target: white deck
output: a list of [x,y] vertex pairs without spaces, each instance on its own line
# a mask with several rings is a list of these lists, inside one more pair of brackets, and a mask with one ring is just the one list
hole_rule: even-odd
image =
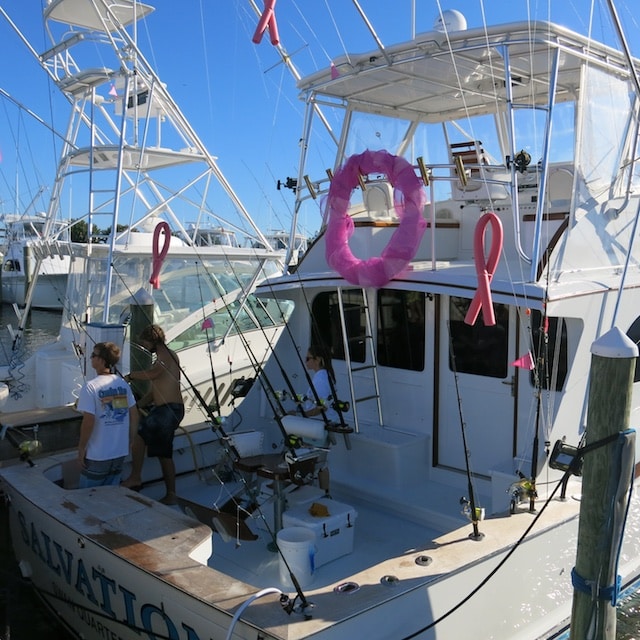
[[[424,602],[425,607],[415,623],[417,629],[446,612],[485,580],[503,555],[533,522],[535,516],[524,509],[514,515],[502,514],[480,522],[481,540],[470,539],[471,522],[450,531],[439,531],[375,508],[370,504],[356,503],[351,495],[348,502],[356,511],[353,552],[317,568],[312,581],[302,592],[312,605],[310,620],[304,620],[298,611],[288,616],[272,596],[248,608],[242,617],[279,638],[305,638],[316,631],[336,625],[328,637],[336,637],[364,626],[358,618],[374,607],[382,625],[389,606],[401,595]],[[224,539],[182,513],[179,507],[167,507],[152,499],[161,497],[163,487],[151,484],[140,493],[117,487],[94,490],[63,490],[46,479],[37,467],[32,470],[19,465],[2,471],[7,484],[23,494],[27,501],[33,500],[53,518],[74,530],[69,539],[93,540],[107,553],[113,553],[168,583],[231,614],[258,590],[273,586],[294,597],[296,592],[280,584],[278,554],[269,550],[272,502],[267,500],[259,512],[246,521],[258,538],[254,541]],[[510,581],[516,563],[524,573],[544,561],[556,589],[566,597],[571,590],[569,575],[575,559],[575,538],[579,501],[572,497],[566,501],[552,500],[522,548],[517,551],[492,581]],[[191,475],[179,477],[178,495],[210,507],[226,493],[226,489]],[[538,546],[549,547],[536,532],[561,524],[551,538],[559,537],[564,545],[555,549],[552,557],[540,558]],[[491,580],[458,614],[468,616],[487,606],[486,598],[492,591]],[[543,624],[540,631],[548,629],[549,620],[562,621],[571,612],[561,606],[540,623],[533,609],[526,624]],[[453,497],[431,485],[430,508],[451,510],[447,502]],[[336,594],[335,587],[346,582],[355,583],[360,589]],[[461,621],[454,616],[439,625],[438,630],[454,629]],[[208,564],[212,571],[200,564],[211,540],[214,549]],[[542,584],[539,591],[546,600],[550,597],[548,585]],[[569,496],[579,491],[579,486],[570,486]],[[332,497],[347,502],[339,493]],[[45,469],[48,459],[39,463]]]

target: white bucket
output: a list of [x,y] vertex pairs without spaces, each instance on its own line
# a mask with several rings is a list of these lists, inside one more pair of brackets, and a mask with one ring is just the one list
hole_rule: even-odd
[[[293,573],[301,588],[308,586],[312,581],[315,568],[315,560],[316,548],[314,531],[304,527],[287,527],[280,530],[277,534],[277,543],[281,553],[279,560],[279,566],[280,580],[283,586],[293,587],[289,572]],[[285,564],[284,559],[289,566]]]

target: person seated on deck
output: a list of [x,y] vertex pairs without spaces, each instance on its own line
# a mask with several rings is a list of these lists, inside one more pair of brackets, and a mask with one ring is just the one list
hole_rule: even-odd
[[[323,412],[328,422],[339,422],[339,415],[332,406],[333,397],[332,384],[335,385],[335,376],[331,367],[331,362],[324,349],[318,345],[311,345],[308,349],[306,357],[306,368],[312,373],[311,384],[306,393],[305,398],[300,408],[305,417],[311,418],[322,419]],[[291,411],[292,415],[298,411]],[[316,398],[320,401],[318,405]]]

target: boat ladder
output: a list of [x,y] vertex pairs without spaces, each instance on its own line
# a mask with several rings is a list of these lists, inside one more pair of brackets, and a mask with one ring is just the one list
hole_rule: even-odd
[[[361,335],[349,335],[345,317],[343,290],[340,286],[337,291],[343,342],[344,355],[349,386],[355,431],[359,432],[358,404],[375,401],[379,423],[381,427],[383,423],[382,406],[381,408],[376,352],[373,335],[370,307],[368,300],[368,293],[366,289],[362,289],[362,303],[361,312],[364,316],[364,325],[365,333]],[[361,364],[352,360],[350,346],[359,343],[364,344],[365,361]],[[363,371],[371,375],[354,376],[354,374],[362,374]],[[366,384],[366,392],[361,390]]]

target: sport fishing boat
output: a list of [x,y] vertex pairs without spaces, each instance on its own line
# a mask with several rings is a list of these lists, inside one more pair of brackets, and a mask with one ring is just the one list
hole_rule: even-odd
[[[171,508],[156,501],[163,493],[159,468],[147,460],[140,493],[115,486],[80,491],[66,472],[74,456],[57,455],[3,469],[0,476],[9,504],[13,545],[22,570],[48,605],[75,635],[96,640],[105,636],[282,640],[356,638],[550,638],[567,626],[578,590],[595,612],[615,602],[618,587],[634,579],[640,570],[640,513],[628,490],[636,473],[632,432],[620,429],[624,447],[610,481],[618,498],[608,534],[611,562],[594,580],[575,569],[583,481],[578,461],[587,457],[591,431],[590,380],[591,349],[612,332],[620,339],[629,369],[629,415],[635,420],[639,406],[635,343],[640,337],[636,182],[638,92],[633,63],[624,53],[551,22],[524,22],[469,29],[458,14],[445,14],[433,29],[400,44],[338,58],[327,68],[298,83],[307,108],[295,212],[320,205],[324,225],[293,273],[262,281],[256,293],[293,312],[237,412],[175,438],[179,505]],[[318,168],[311,133],[316,117],[330,109],[342,115],[334,166]],[[336,377],[329,399],[316,397],[304,363],[308,348],[321,343]],[[275,32],[274,2],[268,3],[258,25]],[[623,403],[613,402],[604,409],[613,420]],[[319,418],[309,418],[308,402],[321,409]],[[260,354],[245,340],[248,353]]]
[[[69,251],[70,235],[68,223],[54,220],[49,228],[47,215],[3,215],[2,222],[4,226],[2,232],[3,236],[0,240],[0,250],[2,254],[2,272],[0,278],[2,302],[24,307],[32,280],[38,280],[31,295],[31,308],[60,311],[63,307],[63,302],[71,260]],[[46,246],[57,251],[53,254],[41,255],[40,245],[45,237],[50,238]],[[39,272],[34,271],[39,263]]]
[[[79,416],[73,408],[79,390],[91,369],[87,360],[96,341],[111,340],[124,347],[120,371],[148,366],[151,356],[129,346],[144,325],[152,321],[162,326],[172,348],[178,352],[183,367],[187,413],[184,424],[203,422],[211,410],[223,414],[231,412],[246,379],[253,375],[253,365],[236,334],[241,330],[252,340],[261,362],[288,315],[251,295],[257,281],[283,271],[285,252],[273,250],[208,151],[138,46],[136,24],[151,13],[154,7],[138,2],[117,3],[58,0],[46,3],[43,22],[51,45],[43,52],[32,51],[69,106],[71,115],[67,123],[48,212],[27,226],[38,235],[28,259],[35,273],[43,273],[52,262],[63,266],[65,284],[51,289],[50,279],[34,278],[17,303],[27,306],[14,333],[13,350],[1,377],[10,391],[0,413],[3,437],[10,427]],[[37,292],[46,285],[63,310],[59,339],[25,358],[21,338],[30,306],[37,306]],[[24,263],[10,252],[5,257],[2,284],[4,290]],[[85,242],[69,242],[71,226],[85,231]],[[28,44],[16,25],[17,34]]]
[[277,251],[285,251],[289,258],[287,263],[290,267],[294,267],[299,261],[307,250],[309,242],[308,238],[304,235],[300,233],[291,234],[283,230],[273,230],[266,233],[266,236],[273,249]]

